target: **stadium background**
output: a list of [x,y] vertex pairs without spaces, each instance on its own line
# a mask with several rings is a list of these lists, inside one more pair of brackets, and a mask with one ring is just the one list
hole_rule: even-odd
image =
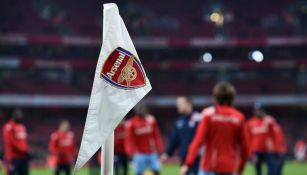
[[[119,5],[121,14],[133,39],[143,64],[152,83],[153,91],[145,98],[157,118],[166,143],[170,128],[176,116],[175,97],[179,95],[190,95],[198,111],[212,103],[211,90],[215,82],[228,81],[236,86],[238,94],[235,105],[249,117],[252,113],[252,107],[255,102],[260,102],[265,105],[269,113],[273,115],[285,130],[289,151],[289,158],[292,159],[292,152],[296,139],[307,139],[307,37],[307,2],[303,0],[258,0],[246,1],[242,0],[232,1],[194,0],[190,1],[182,0],[171,1],[151,0],[146,1],[138,0],[120,0],[115,2]],[[72,128],[80,141],[87,110],[89,97],[93,80],[94,71],[101,44],[102,22],[102,4],[111,1],[51,0],[1,0],[0,7],[0,128],[14,107],[21,107],[24,111],[31,149],[34,154],[33,167],[43,167],[46,163],[48,139],[52,131],[56,129],[58,122],[64,118],[72,121]],[[306,164],[294,169],[307,170]]]

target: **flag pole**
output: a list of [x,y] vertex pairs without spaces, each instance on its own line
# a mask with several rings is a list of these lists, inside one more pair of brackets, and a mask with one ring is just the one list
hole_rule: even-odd
[[101,150],[101,175],[113,175],[114,156],[114,131],[106,141],[105,144],[102,145]]

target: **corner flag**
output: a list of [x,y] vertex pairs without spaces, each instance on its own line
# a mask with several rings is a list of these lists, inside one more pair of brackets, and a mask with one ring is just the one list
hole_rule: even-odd
[[[75,171],[79,170],[97,151],[103,144],[106,147],[113,147],[113,132],[115,128],[122,119],[151,89],[150,83],[141,64],[140,60],[127,30],[119,12],[117,5],[113,3],[104,4],[103,23],[103,38],[102,45],[95,73],[88,111],[84,130],[81,145],[75,167]],[[101,160],[106,164],[113,166],[113,162],[106,162],[113,160],[113,156],[110,160]],[[107,148],[107,150],[114,150],[111,148]]]

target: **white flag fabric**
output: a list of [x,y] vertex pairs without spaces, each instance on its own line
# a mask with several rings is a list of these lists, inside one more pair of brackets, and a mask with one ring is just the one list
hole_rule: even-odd
[[103,23],[103,38],[102,45],[96,69],[85,126],[78,156],[75,167],[75,171],[79,170],[96,152],[106,141],[113,132],[115,128],[122,119],[152,88],[141,64],[137,53],[124,23],[119,13],[117,5],[113,3],[104,4]]

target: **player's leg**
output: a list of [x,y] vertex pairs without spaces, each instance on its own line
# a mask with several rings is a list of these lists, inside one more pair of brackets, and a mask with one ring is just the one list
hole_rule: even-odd
[[146,155],[142,154],[134,154],[133,157],[133,163],[136,175],[143,175],[144,171],[145,171],[146,163]]
[[305,156],[305,152],[303,151],[295,151],[295,157],[297,161],[297,162],[302,163],[304,162]]
[[198,174],[200,159],[200,157],[199,157],[194,161],[193,165],[189,168],[187,175],[197,175]]
[[276,171],[276,159],[273,153],[266,153],[265,155],[265,159],[267,167],[268,175],[275,175]]
[[65,164],[63,168],[65,173],[65,175],[71,175],[71,168],[70,164]]
[[128,160],[126,155],[125,154],[121,154],[121,159],[122,171],[122,175],[128,175]]
[[120,163],[120,155],[119,154],[115,154],[114,157],[114,173],[115,175],[119,175]]
[[17,160],[13,160],[13,173],[11,174],[16,175],[22,175],[21,162],[19,159],[15,159]]
[[62,168],[61,164],[57,164],[56,167],[55,171],[55,175],[60,175],[62,170]]
[[277,169],[276,172],[277,170],[276,175],[282,175],[282,170],[284,165],[285,159],[285,155],[281,154],[279,154],[278,159]]
[[159,175],[161,170],[161,164],[157,153],[152,153],[154,154],[150,154],[148,158],[150,170],[156,175]]
[[264,159],[264,153],[260,153],[258,152],[254,154],[255,158],[255,165],[256,175],[262,175],[262,163]]
[[20,161],[19,170],[19,174],[22,175],[28,175],[29,173],[29,161],[26,157],[25,159],[21,159]]

